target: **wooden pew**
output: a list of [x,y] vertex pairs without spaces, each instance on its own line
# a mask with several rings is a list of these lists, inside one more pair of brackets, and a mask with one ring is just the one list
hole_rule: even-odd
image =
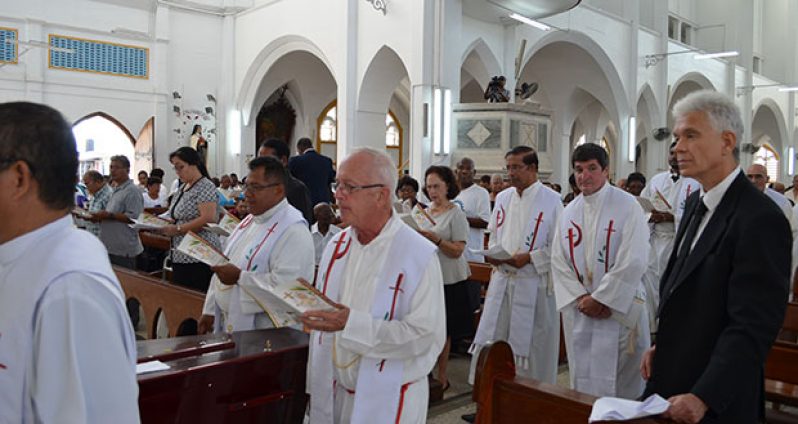
[[201,316],[205,297],[204,293],[184,288],[120,267],[113,268],[122,286],[126,299],[134,298],[138,300],[143,309],[147,326],[147,334],[149,338],[155,338],[157,317],[161,310],[166,316],[170,336],[178,335],[178,329],[183,322],[191,318],[198,322]]
[[[765,366],[765,389],[766,399],[774,403],[774,411],[779,411],[782,404],[793,406],[798,406],[798,345],[795,340],[798,335],[798,303],[790,302],[787,306],[784,322],[780,333],[767,358]],[[792,418],[792,422],[798,422],[798,416],[789,416],[785,414],[780,415],[775,412],[767,410],[769,421],[778,422],[789,422],[788,418]]]
[[[476,379],[472,396],[477,405],[477,424],[529,423],[546,424],[565,424],[574,423],[583,424],[587,422],[594,402],[597,398],[586,394],[557,386],[515,376],[513,353],[508,343],[496,342],[482,350],[478,359]],[[661,418],[647,418],[627,422],[642,424],[663,424],[672,422]]]
[[308,335],[295,330],[282,328],[237,332],[231,335],[210,335],[139,341],[137,347],[139,362],[159,359],[171,367],[167,370],[139,375],[139,408],[142,424],[242,423],[302,423],[307,399],[305,389],[308,354]]

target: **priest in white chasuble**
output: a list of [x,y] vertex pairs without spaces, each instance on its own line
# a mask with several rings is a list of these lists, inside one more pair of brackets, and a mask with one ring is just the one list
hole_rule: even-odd
[[396,168],[383,150],[364,148],[354,151],[338,168],[335,198],[340,208],[342,221],[350,226],[330,241],[322,256],[316,284],[317,288],[338,305],[334,311],[314,311],[303,314],[302,321],[311,330],[307,385],[310,396],[310,423],[422,423],[426,421],[429,390],[427,377],[444,345],[446,334],[442,273],[434,245],[400,220],[393,212],[393,190],[396,185]]
[[134,333],[124,302],[124,294],[112,269],[105,246],[93,235],[75,228],[69,214],[74,205],[74,194],[78,164],[78,154],[71,126],[58,112],[46,106],[29,103],[0,103],[0,423],[139,423],[138,390],[135,371],[136,353]]
[[642,209],[633,196],[607,183],[608,155],[603,148],[595,144],[585,144],[574,150],[572,160],[576,182],[583,193],[567,206],[561,215],[552,249],[552,264],[557,307],[561,310],[572,389],[598,396],[612,396],[634,399],[642,393],[644,386],[639,369],[639,361],[650,344],[649,323],[642,280],[647,264],[649,248],[649,232]]
[[563,209],[559,195],[538,181],[538,158],[536,152],[526,146],[517,146],[505,155],[506,166],[512,186],[498,194],[489,227],[490,233],[489,245],[491,249],[499,246],[513,258],[503,260],[488,256],[484,259],[494,267],[475,339],[471,349],[472,357],[469,379],[472,384],[480,349],[490,342],[501,340],[509,342],[515,355],[516,372],[520,375],[553,384],[556,383],[559,341],[559,315],[556,308],[554,293],[550,278],[551,245],[556,233],[556,222]]
[[223,253],[231,260],[228,264],[211,268],[214,272],[207,295],[199,328],[200,332],[231,332],[299,324],[298,318],[272,299],[269,289],[281,283],[292,282],[299,278],[312,282],[315,266],[313,241],[302,213],[288,203],[285,196],[286,170],[278,159],[271,157],[259,157],[250,162],[245,191],[250,213],[227,238]]
[[648,267],[643,279],[645,289],[650,328],[651,333],[656,333],[656,315],[659,303],[659,285],[673,247],[675,232],[682,218],[686,201],[689,195],[701,190],[701,185],[694,179],[680,175],[678,162],[674,150],[675,142],[670,145],[668,161],[671,170],[657,174],[650,179],[641,196],[651,200],[656,209],[649,218],[650,236],[650,249]]

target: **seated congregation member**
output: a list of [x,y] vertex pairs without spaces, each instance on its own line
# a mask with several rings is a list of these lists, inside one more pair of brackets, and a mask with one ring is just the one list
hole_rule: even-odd
[[633,196],[608,183],[608,154],[600,145],[587,143],[578,147],[573,151],[572,162],[576,182],[582,194],[569,203],[561,215],[552,249],[552,265],[557,306],[562,313],[563,329],[567,349],[571,388],[596,396],[610,396],[635,399],[643,392],[643,382],[639,373],[639,361],[651,342],[642,278],[647,266],[649,249],[649,231],[642,209]]
[[342,231],[340,228],[332,224],[335,218],[335,214],[331,206],[326,203],[319,203],[314,208],[314,214],[316,222],[311,226],[311,234],[313,238],[315,254],[315,265],[318,267],[323,251],[329,242],[334,236]]
[[[95,213],[105,209],[113,191],[105,181],[102,174],[95,170],[88,170],[83,177],[83,181],[91,197],[88,203],[87,209],[89,213]],[[100,224],[97,222],[85,221],[85,229],[98,237],[100,236]]]
[[143,249],[138,233],[128,225],[132,219],[137,218],[143,211],[143,198],[141,192],[129,177],[130,165],[128,158],[120,155],[111,157],[109,169],[113,186],[111,196],[104,210],[94,213],[92,219],[100,222],[100,239],[106,247],[112,264],[121,266],[131,269],[135,269],[137,256],[142,253]]
[[456,177],[450,168],[442,166],[430,166],[425,173],[425,194],[431,201],[427,211],[436,223],[429,231],[419,232],[438,247],[437,251],[443,276],[445,306],[446,310],[446,342],[437,362],[438,370],[437,376],[445,391],[449,387],[447,368],[452,339],[460,339],[470,333],[473,319],[473,309],[469,300],[468,279],[470,272],[464,253],[468,238],[468,221],[465,213],[453,200],[459,193]]
[[396,167],[383,149],[360,148],[339,163],[335,197],[344,223],[349,227],[332,240],[322,256],[316,287],[338,304],[335,311],[311,311],[302,315],[303,324],[310,329],[310,357],[308,365],[308,390],[310,397],[310,423],[422,423],[426,421],[429,387],[427,378],[445,342],[445,318],[442,273],[434,245],[402,222],[392,211],[392,191],[396,184]]
[[138,187],[141,191],[142,193],[146,192],[147,188],[147,182],[149,177],[147,171],[143,170],[142,170],[137,173]]
[[518,146],[509,151],[505,156],[506,167],[512,186],[499,194],[488,228],[490,232],[489,246],[493,247],[499,245],[513,256],[509,261],[486,257],[486,262],[494,266],[483,312],[471,350],[473,354],[469,381],[472,382],[480,349],[490,342],[498,340],[509,341],[515,355],[517,374],[553,384],[556,382],[559,339],[559,319],[549,278],[552,240],[556,237],[555,225],[562,212],[562,206],[559,195],[542,184],[538,178],[538,158],[536,152],[526,146]]
[[170,161],[173,165],[176,173],[182,184],[173,197],[167,216],[175,222],[166,226],[161,230],[164,235],[172,237],[172,250],[171,255],[173,270],[173,279],[175,283],[202,291],[207,291],[213,273],[208,265],[198,261],[176,250],[186,233],[192,231],[216,248],[221,249],[220,241],[217,235],[204,228],[206,224],[216,222],[216,211],[217,199],[216,188],[211,180],[199,154],[190,147],[182,147],[170,154]]
[[673,106],[675,150],[682,176],[696,179],[704,188],[689,197],[671,256],[660,286],[661,298],[658,314],[659,324],[655,346],[648,349],[641,367],[642,374],[648,381],[645,395],[656,393],[669,400],[670,406],[663,416],[679,422],[692,423],[749,423],[764,422],[764,365],[769,351],[782,325],[788,296],[790,269],[790,230],[788,221],[771,200],[747,181],[740,168],[737,144],[744,133],[742,116],[734,101],[719,92],[697,91],[686,96]]
[[95,237],[74,227],[68,212],[73,208],[73,195],[78,165],[78,153],[71,126],[58,112],[44,105],[20,102],[0,104],[0,249],[0,389],[0,423],[99,423],[111,420],[116,423],[139,423],[138,388],[135,372],[136,348],[133,330],[124,303],[124,295],[101,242]]
[[[286,196],[288,203],[300,211],[305,219],[309,224],[314,222],[313,209],[310,196],[310,192],[303,182],[294,177],[289,173],[286,178],[285,185]],[[258,157],[268,156],[275,157],[287,168],[290,154],[290,150],[287,144],[278,139],[273,139],[268,140],[262,144],[258,151]]]
[[224,253],[230,260],[229,264],[213,267],[214,274],[207,295],[198,332],[228,332],[284,326],[284,322],[273,322],[270,318],[278,319],[282,317],[274,311],[263,310],[265,302],[257,299],[271,295],[265,288],[301,278],[312,282],[314,269],[313,258],[313,243],[306,222],[299,211],[288,203],[285,197],[285,183],[287,171],[279,161],[272,157],[258,157],[249,163],[250,172],[246,178],[245,193],[251,214],[239,224],[225,242]]
[[160,178],[154,177],[150,177],[147,182],[147,191],[143,195],[144,209],[153,212],[160,212],[158,211],[153,211],[154,208],[156,210],[165,209],[168,205],[166,198],[162,196],[161,191],[162,182]]
[[242,220],[248,216],[249,212],[248,204],[245,197],[240,197],[235,200],[235,204],[234,208],[229,212],[233,215]]

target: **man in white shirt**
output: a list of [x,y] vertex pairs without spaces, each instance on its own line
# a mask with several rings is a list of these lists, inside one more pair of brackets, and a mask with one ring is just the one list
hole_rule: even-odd
[[643,191],[642,196],[652,201],[656,210],[652,212],[649,219],[650,235],[650,249],[648,266],[643,278],[644,285],[646,289],[646,299],[649,316],[650,329],[651,333],[656,333],[656,315],[659,303],[659,284],[672,250],[674,237],[684,211],[685,204],[689,195],[700,190],[701,186],[696,180],[680,175],[678,162],[674,151],[675,142],[670,145],[668,162],[671,170],[654,175]]
[[323,252],[329,242],[334,236],[342,231],[340,228],[332,224],[335,215],[330,205],[326,203],[319,203],[313,208],[314,216],[316,221],[311,227],[311,234],[313,238],[315,253],[315,264],[318,266]]
[[139,423],[138,388],[135,374],[136,350],[134,334],[124,303],[124,295],[112,269],[104,246],[96,237],[73,226],[69,213],[73,206],[73,190],[78,167],[78,154],[70,124],[56,111],[44,105],[20,102],[0,104],[0,423],[97,423],[112,420],[116,423]]
[[798,174],[793,176],[791,188],[784,193],[785,197],[793,203],[793,205],[798,204]]
[[445,321],[442,274],[435,246],[400,220],[393,212],[393,190],[396,185],[396,169],[390,157],[382,150],[363,148],[355,151],[339,165],[335,197],[340,208],[343,222],[350,226],[332,240],[322,256],[316,286],[333,301],[338,303],[335,310],[306,312],[301,320],[310,330],[310,359],[308,365],[308,390],[311,397],[310,423],[422,423],[426,421],[429,391],[427,378],[445,342]]
[[491,213],[490,202],[490,194],[473,180],[476,173],[475,165],[472,159],[465,157],[456,164],[456,175],[460,191],[454,202],[459,204],[465,213],[469,224],[469,234],[464,255],[467,261],[484,263],[483,256],[472,252],[483,250],[484,240],[484,229],[487,228]]
[[572,160],[576,182],[582,193],[567,206],[561,215],[553,245],[551,258],[557,306],[561,310],[572,388],[596,396],[610,396],[635,399],[642,393],[644,386],[639,371],[639,362],[650,343],[649,322],[642,279],[648,261],[649,233],[641,207],[633,196],[607,182],[608,156],[604,148],[589,142],[574,149]]
[[215,272],[211,280],[199,326],[199,332],[232,332],[263,328],[279,327],[298,324],[289,312],[270,300],[272,295],[269,289],[281,283],[292,282],[299,278],[309,281],[313,280],[313,243],[306,222],[299,211],[289,204],[285,198],[284,183],[288,173],[278,159],[271,157],[260,157],[250,161],[245,192],[250,214],[241,221],[225,242],[224,253],[231,260],[228,264],[210,268]]

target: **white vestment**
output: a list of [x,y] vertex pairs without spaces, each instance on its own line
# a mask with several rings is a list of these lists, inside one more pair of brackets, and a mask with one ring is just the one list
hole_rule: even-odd
[[71,216],[64,217],[0,245],[0,423],[95,423],[112,421],[116,423],[139,423],[138,388],[135,371],[137,355],[133,330],[124,302],[124,294],[110,265],[105,247],[96,237],[73,226]]
[[[472,184],[471,186],[461,191],[453,202],[459,203],[468,218],[479,218],[488,223],[491,216],[490,203],[490,196],[487,190],[477,184]],[[481,255],[476,255],[473,251],[483,250],[484,238],[484,230],[480,228],[474,228],[469,226],[469,232],[465,250],[463,254],[467,261],[483,263],[485,258]]]
[[393,215],[381,230],[380,234],[366,245],[360,244],[355,229],[349,228],[333,239],[325,250],[315,286],[333,300],[349,307],[350,313],[344,330],[333,333],[312,331],[310,338],[310,359],[308,365],[308,389],[311,396],[310,424],[329,423],[394,423],[398,414],[400,423],[422,423],[426,421],[428,397],[427,375],[432,370],[445,341],[445,319],[442,275],[435,247]]
[[513,349],[517,374],[552,384],[556,383],[559,343],[559,317],[549,276],[550,272],[551,245],[555,235],[556,223],[563,209],[559,195],[538,181],[526,188],[520,197],[515,187],[508,188],[497,195],[494,212],[489,222],[491,248],[500,244],[505,251],[512,253],[529,252],[530,263],[520,268],[503,265],[493,270],[479,325],[471,351],[472,355],[469,383],[473,384],[479,352],[486,344],[499,340],[508,341]]
[[[612,396],[634,399],[641,395],[644,387],[639,368],[642,355],[651,344],[645,302],[645,292],[641,280],[646,268],[648,256],[648,230],[641,207],[631,195],[606,183],[599,191],[590,196],[580,195],[566,207],[561,216],[552,248],[552,266],[557,306],[562,312],[563,327],[567,350],[572,389],[598,396]],[[590,318],[577,310],[577,299],[584,295],[590,295],[597,301],[611,309],[612,317],[605,319]]]
[[314,268],[313,242],[302,214],[284,200],[260,215],[250,215],[241,221],[225,242],[224,253],[241,271],[238,283],[230,286],[222,284],[216,273],[212,277],[202,313],[215,316],[214,325],[215,332],[228,332],[293,325],[297,323],[295,317],[280,309],[265,307],[271,294],[266,290],[280,283],[289,282],[301,278],[311,282],[313,278]]
[[643,277],[643,283],[646,290],[646,297],[650,328],[652,333],[656,331],[656,316],[659,304],[659,285],[672,251],[676,231],[683,215],[686,200],[689,195],[701,189],[700,183],[690,177],[681,177],[674,181],[670,172],[664,172],[653,176],[640,196],[650,199],[659,211],[671,213],[674,217],[674,222],[650,223],[650,250],[647,270]]
[[796,250],[798,246],[796,239],[796,235],[798,235],[798,222],[793,215],[793,207],[787,197],[770,188],[766,188],[764,192],[770,199],[774,201],[779,208],[785,215],[789,221],[793,238],[792,258],[791,265],[790,281],[792,286],[792,280],[795,274],[796,266],[798,266],[798,256]]

